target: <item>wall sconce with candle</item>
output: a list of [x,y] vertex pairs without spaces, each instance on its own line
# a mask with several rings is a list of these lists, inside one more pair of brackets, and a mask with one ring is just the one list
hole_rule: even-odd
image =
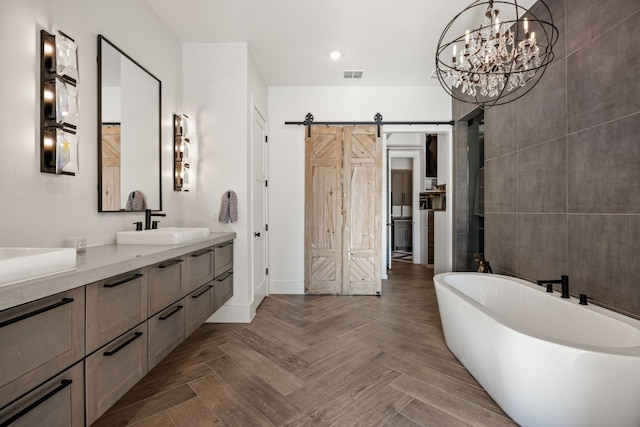
[[78,169],[78,158],[77,154],[78,140],[77,136],[78,118],[77,84],[78,78],[77,44],[73,39],[59,30],[55,36],[42,29],[41,34],[41,121],[41,172],[57,174],[75,175]]
[[183,115],[174,114],[174,191],[189,191],[190,173],[190,163],[189,159],[190,149],[190,141],[187,136],[189,131],[188,116]]

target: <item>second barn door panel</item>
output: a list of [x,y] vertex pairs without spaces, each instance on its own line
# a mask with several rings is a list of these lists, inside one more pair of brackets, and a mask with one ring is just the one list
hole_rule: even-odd
[[381,292],[381,185],[382,169],[381,165],[382,147],[374,126],[317,127],[312,127],[311,136],[306,138],[305,273],[305,288],[307,292],[316,294],[375,295]]

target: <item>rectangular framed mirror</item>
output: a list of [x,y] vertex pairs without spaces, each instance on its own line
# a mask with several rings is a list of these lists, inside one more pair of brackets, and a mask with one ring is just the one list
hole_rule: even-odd
[[162,210],[161,165],[161,81],[119,48],[99,34],[98,42],[98,212],[119,212],[151,210]]

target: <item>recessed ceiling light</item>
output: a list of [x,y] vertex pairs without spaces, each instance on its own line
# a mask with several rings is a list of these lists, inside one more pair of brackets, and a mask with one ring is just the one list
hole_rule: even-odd
[[342,56],[342,52],[338,50],[334,50],[329,53],[329,57],[334,61],[340,59]]

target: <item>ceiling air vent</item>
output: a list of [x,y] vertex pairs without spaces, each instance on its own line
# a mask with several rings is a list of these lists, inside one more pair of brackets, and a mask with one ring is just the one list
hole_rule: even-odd
[[363,71],[351,70],[345,70],[343,73],[343,77],[346,79],[362,79],[363,75]]

